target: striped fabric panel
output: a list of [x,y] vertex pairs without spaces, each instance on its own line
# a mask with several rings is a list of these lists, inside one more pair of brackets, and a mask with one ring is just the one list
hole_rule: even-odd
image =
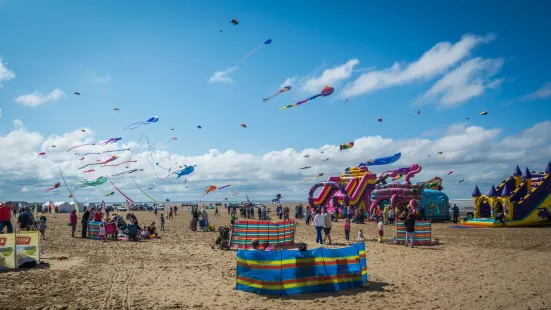
[[[416,221],[415,226],[414,245],[431,245],[432,242],[431,223],[430,221]],[[396,223],[396,244],[405,244],[406,232],[404,222],[400,221]]]
[[277,222],[250,220],[237,220],[232,227],[231,241],[230,242],[231,246],[236,246],[240,249],[247,249],[251,247],[251,243],[253,239],[259,239],[260,247],[262,250],[266,244],[272,245],[276,244],[284,246],[294,244],[295,229],[294,228],[295,224],[294,220]]
[[355,246],[358,250],[362,272],[362,281],[364,284],[368,282],[367,267],[367,260],[365,248],[365,244],[363,243],[357,243],[352,246]]
[[99,240],[99,231],[101,222],[89,221],[88,224],[88,238],[90,239]]
[[[336,291],[349,288],[364,287],[363,272],[364,268],[360,257],[361,249],[365,254],[365,248],[363,244],[339,249],[330,249],[320,248],[302,252],[294,250],[272,251],[268,252],[262,251],[253,251],[237,250],[237,268],[236,289],[262,294],[283,295]],[[364,278],[367,280],[367,273]]]

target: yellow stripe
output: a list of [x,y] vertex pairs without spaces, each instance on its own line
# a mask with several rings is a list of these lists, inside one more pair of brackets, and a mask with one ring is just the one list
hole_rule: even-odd
[[294,283],[289,283],[282,285],[271,285],[256,283],[252,283],[241,279],[237,279],[237,283],[243,285],[259,289],[279,290],[290,289],[308,286],[324,285],[329,284],[334,284],[352,282],[358,282],[362,281],[361,276],[354,276],[349,278],[335,279],[329,279],[310,281]]
[[260,265],[267,266],[282,265],[298,263],[317,262],[332,262],[340,260],[359,260],[359,256],[350,256],[346,257],[326,258],[321,257],[300,259],[294,259],[269,261],[247,260],[238,257],[238,262],[249,265]]

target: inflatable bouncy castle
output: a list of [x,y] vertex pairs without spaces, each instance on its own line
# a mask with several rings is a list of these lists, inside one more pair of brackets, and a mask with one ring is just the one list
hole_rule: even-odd
[[[551,225],[551,162],[549,162],[544,172],[531,171],[527,167],[523,175],[517,165],[512,176],[504,180],[496,187],[492,185],[489,191],[488,195],[482,195],[477,185],[472,194],[474,205],[474,218],[467,221],[464,225],[482,227],[497,227],[506,226],[510,227],[521,226],[530,226]],[[502,220],[499,216],[503,216]]]

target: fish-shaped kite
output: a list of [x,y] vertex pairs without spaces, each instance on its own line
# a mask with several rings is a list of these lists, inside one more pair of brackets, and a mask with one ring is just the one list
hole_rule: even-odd
[[152,117],[151,117],[145,121],[141,122],[137,122],[130,125],[123,130],[124,131],[137,128],[141,126],[158,122],[159,118],[160,117],[154,116]]
[[397,153],[391,156],[374,159],[375,158],[370,159],[367,163],[360,163],[357,167],[366,166],[381,165],[385,165],[394,163],[400,159],[401,157],[401,153]]
[[59,183],[55,183],[55,185],[53,187],[45,189],[47,190],[45,191],[51,191],[56,189],[60,187],[60,183],[58,182]]
[[120,138],[111,138],[108,140],[102,143],[102,145],[106,145],[112,143],[114,143],[123,139],[119,137]]
[[278,95],[287,91],[291,90],[291,86],[284,86],[284,87],[274,94],[268,97],[263,99],[263,102],[266,102],[271,99]]
[[284,110],[289,108],[298,106],[303,104],[309,101],[321,96],[325,97],[330,95],[333,94],[334,90],[334,88],[329,86],[325,86],[322,90],[321,93],[293,104],[285,106],[282,107],[277,110],[278,111]]
[[341,144],[339,147],[339,148],[342,152],[342,150],[350,149],[354,147],[354,142],[350,142],[350,143]]
[[205,191],[205,193],[201,196],[203,197],[211,192],[212,192],[218,188],[216,186],[210,185]]

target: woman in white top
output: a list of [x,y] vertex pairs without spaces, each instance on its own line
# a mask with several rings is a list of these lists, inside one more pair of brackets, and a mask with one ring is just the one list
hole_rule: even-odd
[[317,235],[316,239],[316,243],[323,244],[322,231],[324,227],[325,222],[324,217],[319,209],[317,209],[313,220],[312,225],[316,227],[316,231]]

